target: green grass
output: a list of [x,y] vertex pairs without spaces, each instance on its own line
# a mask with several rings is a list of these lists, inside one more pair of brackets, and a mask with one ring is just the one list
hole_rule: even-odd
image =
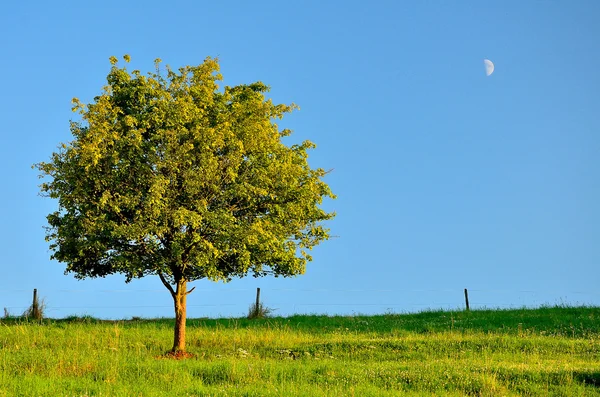
[[549,307],[532,310],[488,310],[465,312],[426,312],[415,314],[331,317],[321,316],[298,316],[255,320],[241,319],[194,319],[188,321],[188,350],[197,357],[180,361],[161,358],[171,345],[173,320],[100,321],[89,317],[28,322],[17,319],[7,319],[0,322],[0,396],[349,396],[448,395],[498,396],[513,395],[600,396],[600,307]]

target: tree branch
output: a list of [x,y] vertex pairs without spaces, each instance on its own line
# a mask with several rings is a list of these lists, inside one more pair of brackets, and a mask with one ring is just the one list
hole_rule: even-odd
[[[190,252],[191,254],[192,249],[196,247],[200,242],[201,241],[195,241],[187,246],[182,254],[181,258],[184,263],[187,262]],[[194,233],[191,229],[188,229],[188,230],[187,234],[190,235]]]
[[190,290],[186,292],[186,295],[191,293],[196,287],[194,285],[194,287],[190,289]]
[[173,297],[174,298],[176,297],[176,293],[172,286],[170,285],[164,276],[162,272],[158,272],[158,275],[161,281],[169,291]]

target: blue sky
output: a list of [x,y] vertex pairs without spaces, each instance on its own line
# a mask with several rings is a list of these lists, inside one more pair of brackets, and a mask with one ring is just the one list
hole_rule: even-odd
[[[439,1],[391,1],[211,2],[189,1],[157,2],[5,2],[0,8],[0,37],[3,83],[0,159],[3,190],[0,236],[0,304],[16,315],[27,307],[34,287],[46,300],[50,317],[83,314],[109,318],[172,316],[172,300],[156,276],[126,284],[121,276],[81,281],[63,273],[64,265],[51,260],[44,234],[45,216],[56,208],[56,202],[37,196],[39,180],[31,165],[48,159],[60,142],[70,141],[71,97],[90,102],[100,91],[109,70],[108,56],[132,55],[131,69],[152,70],[155,57],[174,67],[201,63],[206,56],[219,57],[226,85],[262,81],[272,87],[270,96],[275,102],[296,103],[302,108],[279,123],[294,130],[291,141],[313,140],[318,146],[310,155],[311,165],[335,170],[326,179],[339,199],[324,204],[339,215],[329,224],[336,238],[319,245],[305,275],[292,279],[242,279],[227,284],[198,281],[189,302],[188,316],[243,316],[259,286],[266,305],[277,309],[276,314],[309,313],[349,314],[416,311],[432,308],[456,309],[463,306],[463,288],[468,288],[473,307],[514,307],[548,304],[600,304],[600,78],[597,69],[600,64],[600,3],[593,1]],[[496,72],[486,78],[483,58],[493,60]]]

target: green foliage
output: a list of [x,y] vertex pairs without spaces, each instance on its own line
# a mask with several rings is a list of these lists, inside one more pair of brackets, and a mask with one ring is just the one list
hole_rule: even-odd
[[58,200],[59,208],[48,216],[47,236],[54,259],[66,263],[66,272],[81,278],[123,273],[128,280],[154,274],[173,284],[205,278],[226,281],[234,277],[273,275],[292,276],[304,273],[310,249],[330,236],[321,223],[335,216],[319,208],[324,197],[335,198],[322,179],[326,173],[323,169],[311,169],[307,163],[308,150],[316,146],[309,141],[287,147],[281,141],[292,132],[281,128],[274,122],[295,109],[295,105],[274,104],[264,96],[269,87],[260,82],[219,89],[220,78],[218,60],[207,58],[201,65],[161,70],[160,59],[156,59],[156,72],[145,75],[119,66],[117,58],[111,57],[112,66],[102,93],[90,105],[73,98],[73,109],[82,119],[70,123],[74,141],[62,145],[49,161],[36,164],[43,177],[50,178],[41,185],[41,193]]
[[188,320],[190,351],[196,358],[180,361],[164,359],[164,341],[169,339],[173,320],[91,321],[2,322],[0,328],[0,396],[62,395],[77,396],[194,396],[199,395],[222,396],[384,396],[412,395],[473,396],[525,395],[536,396],[559,395],[600,396],[600,307],[562,308],[531,310],[444,312],[373,316],[298,316],[254,321],[243,318],[235,319]]

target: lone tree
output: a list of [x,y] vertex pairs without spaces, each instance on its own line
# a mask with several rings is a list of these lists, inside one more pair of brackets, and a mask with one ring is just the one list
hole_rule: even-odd
[[292,131],[279,128],[275,121],[295,109],[295,105],[274,104],[264,97],[269,88],[261,82],[220,89],[217,83],[222,79],[217,60],[208,58],[200,65],[160,71],[160,58],[155,61],[156,71],[143,76],[137,69],[130,73],[111,56],[112,66],[102,93],[87,105],[75,98],[73,110],[81,115],[81,120],[70,124],[73,141],[61,145],[48,162],[36,164],[42,178],[48,178],[41,185],[41,194],[58,200],[58,210],[48,215],[47,239],[54,259],[66,263],[66,274],[73,273],[76,278],[99,277],[118,273],[126,275],[126,281],[156,274],[172,296],[175,309],[174,352],[185,351],[186,298],[189,282],[201,279],[228,281],[235,277],[272,275],[292,276],[304,273],[306,262],[312,260],[307,251],[329,237],[329,231],[321,223],[335,216],[319,207],[324,197],[335,198],[327,184],[321,180],[326,173],[323,169],[311,169],[307,162],[307,150],[316,146],[309,141],[287,147],[281,140]]

